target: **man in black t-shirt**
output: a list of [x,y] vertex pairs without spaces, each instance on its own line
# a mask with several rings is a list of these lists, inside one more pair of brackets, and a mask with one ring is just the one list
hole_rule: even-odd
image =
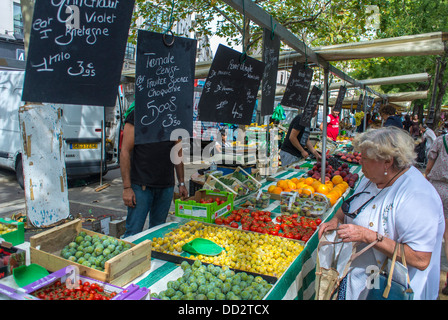
[[[317,160],[321,159],[321,155],[314,149],[309,139],[310,131],[310,127],[304,127],[300,125],[301,114],[298,114],[292,121],[289,127],[288,131],[281,148],[280,154],[281,164],[283,167],[291,164],[298,161],[303,158],[307,158],[310,153],[314,154]],[[314,118],[317,113],[317,109],[313,116]]]
[[173,197],[175,181],[174,172],[176,172],[177,179],[179,183],[179,192],[181,197],[188,197],[188,192],[185,186],[184,179],[184,168],[182,160],[182,148],[178,147],[178,164],[174,164],[171,158],[172,151],[180,141],[167,141],[135,145],[134,142],[134,111],[132,111],[126,116],[120,158],[120,166],[123,183],[123,200],[128,209],[126,221],[126,229],[124,237],[133,235],[142,231],[149,212],[149,228],[165,223]]

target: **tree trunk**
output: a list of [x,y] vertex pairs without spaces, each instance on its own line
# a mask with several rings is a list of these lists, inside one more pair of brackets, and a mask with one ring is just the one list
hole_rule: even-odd
[[440,71],[437,84],[438,90],[435,102],[435,107],[434,120],[432,124],[432,128],[435,132],[438,129],[440,118],[442,103],[444,95],[445,95],[448,84],[448,80],[447,79],[444,83],[444,76],[446,69],[448,61],[447,60],[447,54],[445,53],[441,58]]

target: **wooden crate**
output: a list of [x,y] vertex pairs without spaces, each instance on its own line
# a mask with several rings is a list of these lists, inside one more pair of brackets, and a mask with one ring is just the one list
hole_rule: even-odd
[[124,286],[151,268],[151,240],[146,240],[136,245],[125,241],[131,245],[131,249],[127,250],[105,262],[104,271],[97,270],[65,259],[60,255],[63,248],[75,239],[79,232],[83,231],[90,236],[97,235],[101,237],[105,235],[82,228],[82,223],[80,218],[38,234],[30,238],[30,261],[43,267],[52,273],[69,265],[74,265],[78,267],[81,275],[119,286]]

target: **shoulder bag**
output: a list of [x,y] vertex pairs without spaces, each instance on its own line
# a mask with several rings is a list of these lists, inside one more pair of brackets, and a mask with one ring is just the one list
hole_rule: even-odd
[[[410,285],[410,281],[404,253],[404,245],[397,242],[391,262],[389,272],[385,270],[388,264],[388,257],[384,262],[380,271],[375,278],[373,288],[368,289],[368,294],[366,300],[413,300],[414,293]],[[400,270],[401,276],[406,278],[405,283],[402,283],[393,279],[393,274],[396,269]],[[396,261],[397,254],[399,246],[401,251],[402,263]]]

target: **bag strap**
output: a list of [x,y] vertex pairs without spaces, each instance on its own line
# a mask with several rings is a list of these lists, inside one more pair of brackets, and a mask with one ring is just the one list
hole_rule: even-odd
[[[383,296],[386,300],[388,296],[390,291],[392,282],[392,278],[396,261],[398,250],[400,248],[402,262],[403,266],[407,269],[406,261],[405,257],[404,248],[404,244],[400,243],[397,241],[395,246],[390,269],[385,290],[384,289]],[[408,289],[407,287],[406,292],[411,293],[413,292],[410,286],[410,281],[409,274],[408,271],[406,276],[407,278]],[[387,258],[385,262],[386,264],[387,260]],[[383,262],[383,266],[384,268],[384,264]]]
[[446,141],[446,133],[443,137],[443,141],[444,143],[445,149],[448,155],[448,147]]

